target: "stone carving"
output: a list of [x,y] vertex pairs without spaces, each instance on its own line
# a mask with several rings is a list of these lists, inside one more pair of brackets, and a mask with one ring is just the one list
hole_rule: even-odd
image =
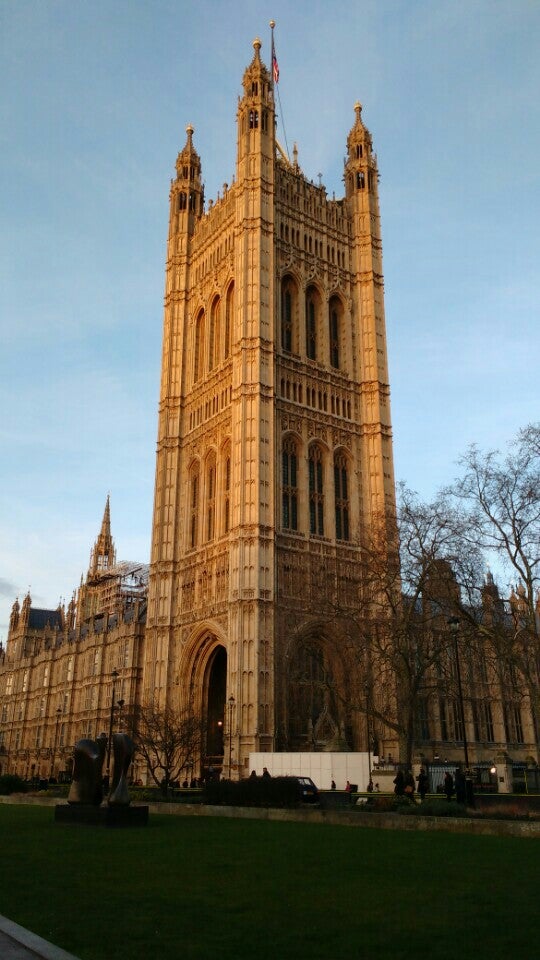
[[134,754],[135,745],[132,739],[126,733],[114,733],[112,739],[112,743],[114,758],[114,764],[112,784],[108,800],[109,806],[128,806],[130,802],[127,779],[127,773]]
[[103,798],[102,777],[102,768],[106,750],[107,740],[106,734],[102,733],[95,741],[90,739],[81,739],[74,746],[74,763],[73,778],[68,797],[68,804],[73,805],[91,804],[97,806],[101,804]]

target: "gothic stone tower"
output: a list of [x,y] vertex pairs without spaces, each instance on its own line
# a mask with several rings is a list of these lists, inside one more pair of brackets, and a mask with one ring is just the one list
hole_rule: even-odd
[[[324,187],[307,181],[296,160],[291,163],[276,142],[273,79],[260,57],[260,40],[255,40],[253,60],[245,72],[237,114],[236,180],[205,210],[200,159],[194,147],[191,125],[171,184],[160,407],[144,683],[145,699],[200,711],[207,724],[206,764],[222,762],[225,774],[244,775],[250,751],[333,748],[339,743],[365,750],[365,731],[351,704],[350,669],[340,649],[339,613],[328,614],[335,599],[353,606],[358,593],[360,542],[374,520],[394,515],[394,491],[376,161],[358,103],[345,166],[346,198],[329,200]],[[229,750],[234,763],[227,769]]]

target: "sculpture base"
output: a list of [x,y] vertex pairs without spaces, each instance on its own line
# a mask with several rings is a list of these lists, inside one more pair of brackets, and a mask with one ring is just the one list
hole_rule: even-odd
[[56,804],[54,819],[56,823],[79,825],[114,827],[134,827],[147,826],[148,822],[149,808],[143,805],[130,806],[109,806],[105,804],[98,806],[83,804],[70,805],[66,804]]

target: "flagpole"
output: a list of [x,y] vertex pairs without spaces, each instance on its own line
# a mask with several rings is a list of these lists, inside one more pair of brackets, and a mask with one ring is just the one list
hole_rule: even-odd
[[274,80],[274,64],[276,61],[275,55],[274,36],[275,21],[271,20],[269,23],[271,30],[271,68],[272,88],[273,91],[275,85]]
[[[282,125],[285,142],[286,153],[290,164],[289,152],[281,102],[278,83],[279,83],[279,67],[275,51],[274,35],[275,21],[271,20],[269,23],[271,30],[271,80],[272,92],[276,90],[279,103],[281,121]],[[275,104],[275,96],[274,98],[274,106]]]

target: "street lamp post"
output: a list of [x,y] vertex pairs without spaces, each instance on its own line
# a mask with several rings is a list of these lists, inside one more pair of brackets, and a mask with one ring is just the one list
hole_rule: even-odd
[[451,617],[447,620],[454,642],[454,650],[456,666],[456,672],[458,687],[458,694],[462,729],[465,764],[466,772],[469,772],[469,767],[468,744],[465,723],[464,703],[461,674],[458,638],[460,619],[456,617]]
[[116,684],[119,674],[116,670],[113,670],[112,675],[112,690],[109,725],[109,732],[107,748],[107,765],[106,770],[107,778],[109,778],[110,770],[110,765],[111,745],[113,725],[113,719],[115,704],[115,694]]
[[56,711],[56,723],[54,739],[50,773],[50,778],[52,778],[54,774],[54,766],[57,749],[58,738],[58,734],[60,719],[62,715],[62,708],[58,707]]
[[13,736],[13,732],[15,721],[16,706],[14,701],[12,711],[12,716],[10,728],[9,746],[6,772],[11,772],[11,760],[12,754]]
[[229,779],[232,779],[232,723],[233,711],[235,703],[235,699],[233,695],[231,695],[228,700],[228,710],[229,744]]
[[368,683],[366,685],[365,689],[366,701],[366,713],[367,741],[368,763],[368,782],[370,782],[372,778],[371,755],[371,740],[370,717],[370,700]]
[[121,731],[121,715],[122,709],[125,703],[125,699],[120,699],[117,701],[118,711],[118,726]]

